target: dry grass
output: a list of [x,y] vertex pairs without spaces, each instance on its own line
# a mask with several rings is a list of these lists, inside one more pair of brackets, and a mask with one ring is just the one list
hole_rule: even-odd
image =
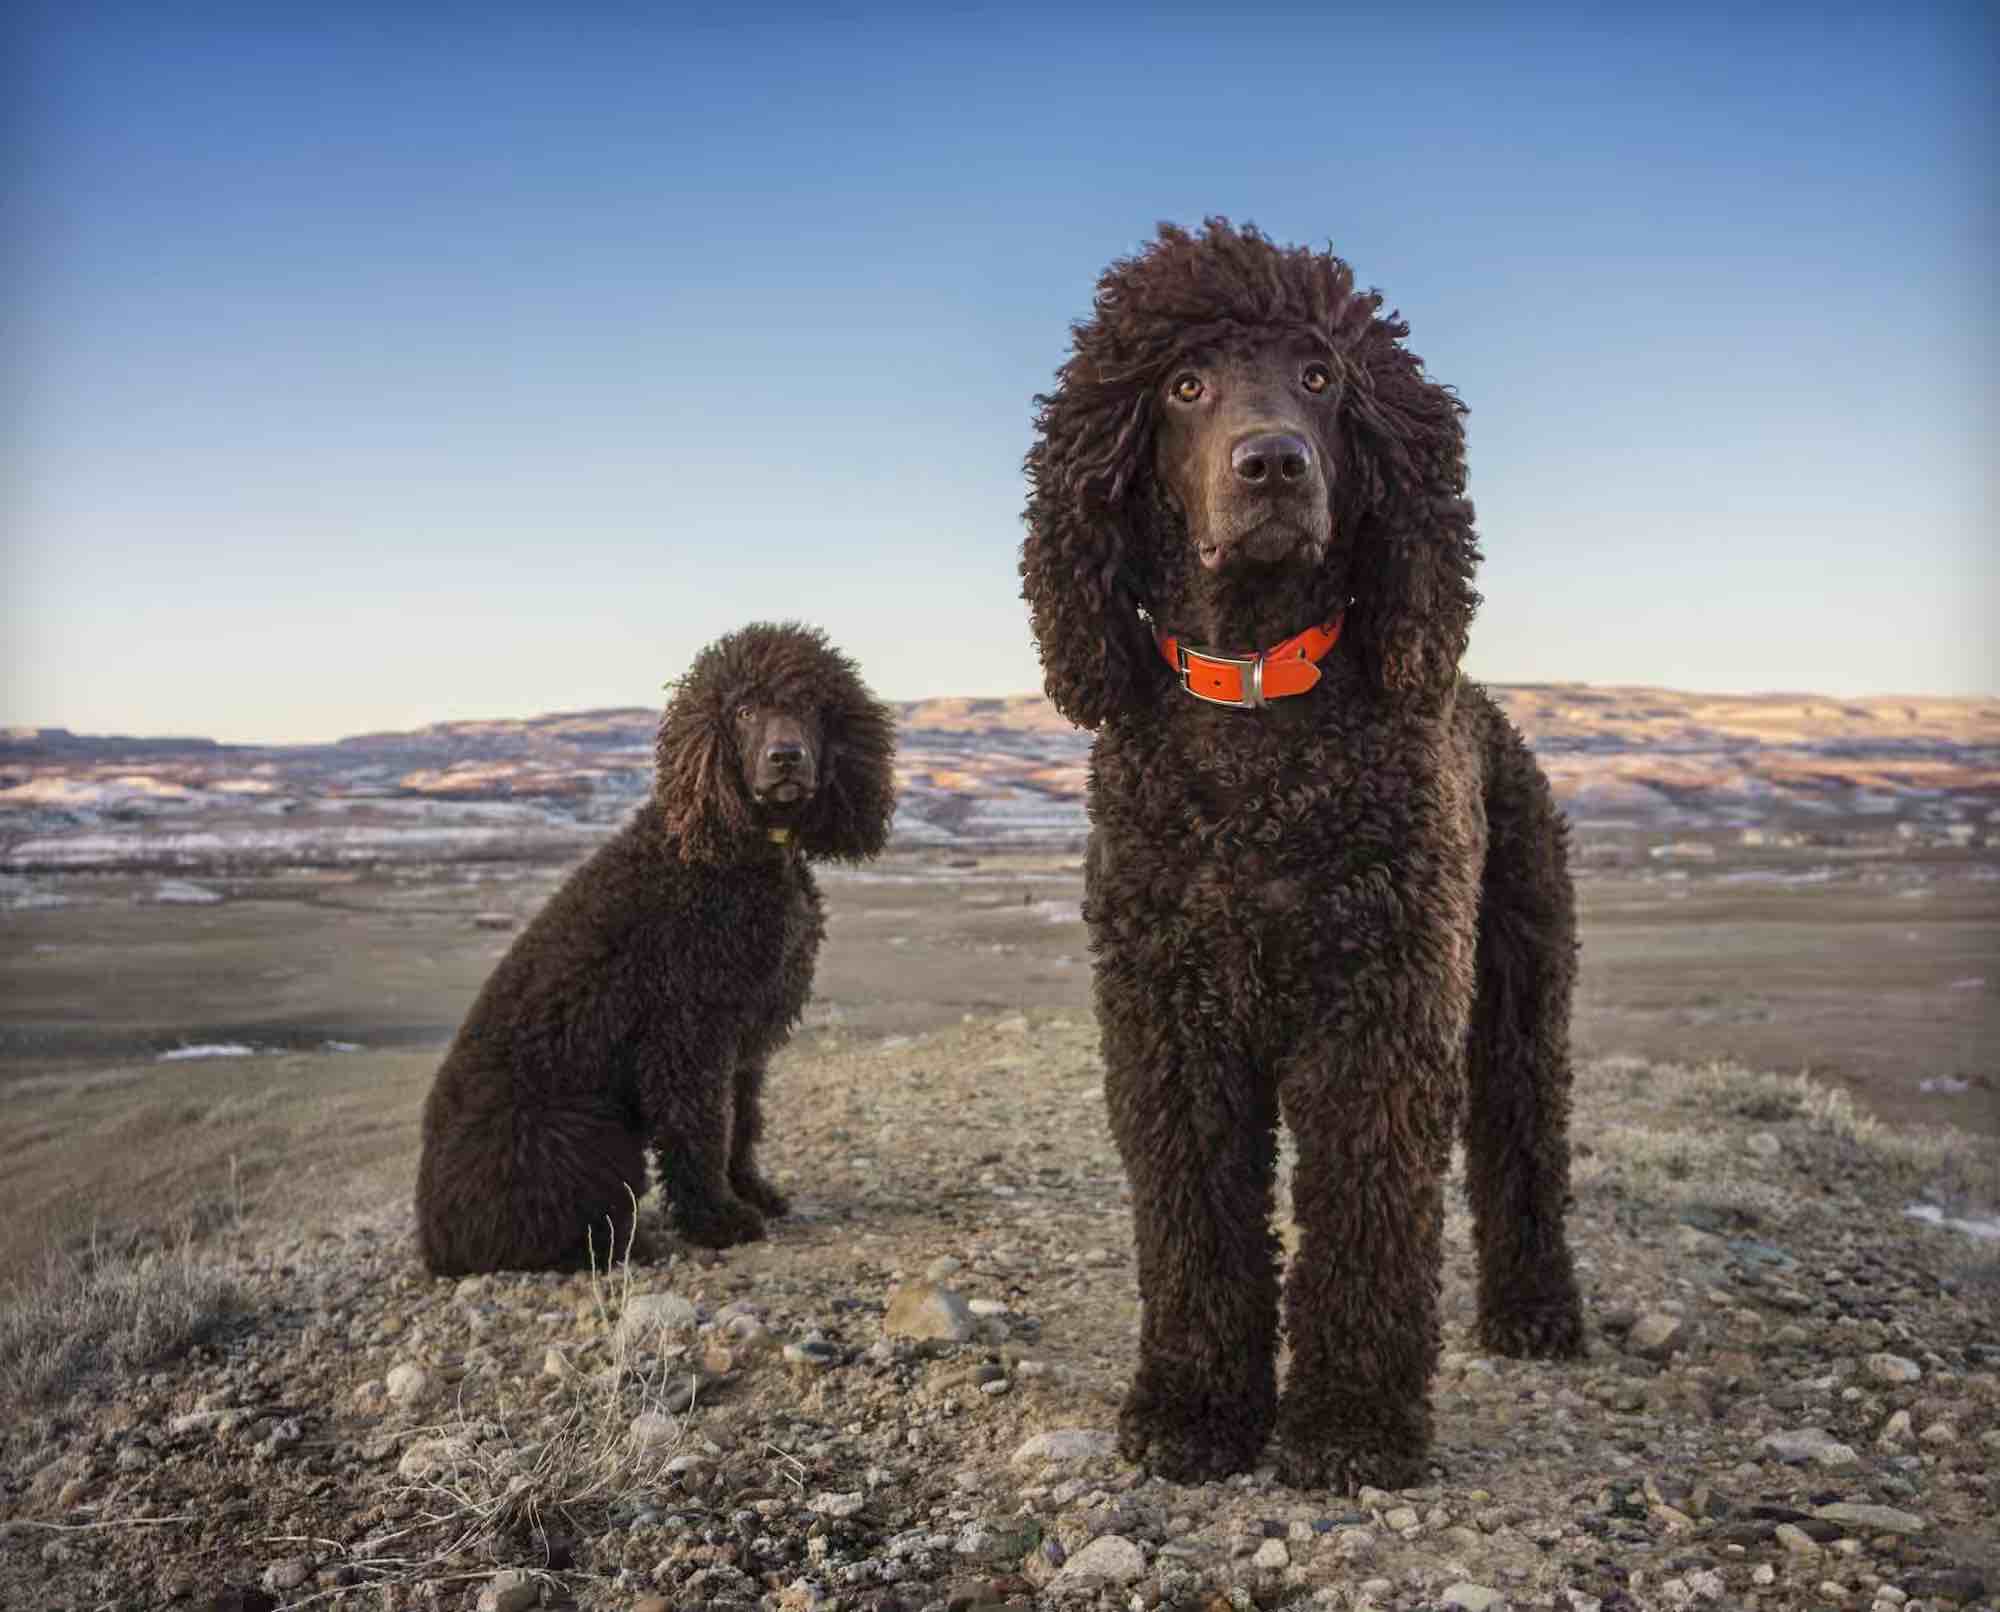
[[[420,1430],[409,1451],[424,1453],[403,1481],[399,1495],[415,1509],[412,1523],[398,1535],[371,1541],[370,1556],[355,1562],[375,1584],[437,1583],[467,1557],[539,1571],[558,1564],[554,1541],[602,1531],[604,1514],[614,1502],[664,1487],[666,1465],[681,1449],[692,1403],[677,1414],[667,1409],[684,1377],[671,1362],[642,1352],[612,1322],[632,1298],[631,1242],[600,1269],[592,1246],[591,1295],[611,1342],[611,1362],[598,1372],[565,1372],[560,1405],[543,1407],[531,1425],[513,1425],[497,1416],[456,1417]],[[421,1554],[392,1554],[400,1544],[421,1548]]]
[[[1805,1073],[1787,1075],[1754,1070],[1727,1061],[1686,1066],[1627,1057],[1597,1059],[1580,1070],[1576,1106],[1579,1153],[1574,1173],[1578,1186],[1613,1178],[1630,1191],[1670,1206],[1694,1202],[1742,1210],[1752,1216],[1781,1215],[1798,1202],[1797,1159],[1819,1180],[1861,1169],[1917,1198],[1989,1202],[2000,1182],[1991,1163],[1981,1167],[1981,1139],[1949,1130],[1886,1125],[1862,1108],[1848,1092]],[[1760,1157],[1749,1144],[1758,1132],[1770,1132],[1778,1152]],[[1596,1111],[1616,1111],[1625,1116],[1615,1122],[1591,1123]]]
[[30,1409],[59,1402],[99,1377],[149,1369],[177,1357],[216,1334],[240,1311],[237,1289],[225,1271],[202,1250],[192,1218],[168,1247],[113,1249],[93,1241],[78,1252],[50,1252],[38,1274],[12,1285],[0,1310],[0,1402]]

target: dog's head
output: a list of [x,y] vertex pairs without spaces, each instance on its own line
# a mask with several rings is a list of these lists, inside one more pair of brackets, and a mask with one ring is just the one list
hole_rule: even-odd
[[755,623],[721,639],[699,653],[665,710],[657,740],[657,800],[685,861],[730,859],[760,838],[785,836],[809,856],[856,860],[877,854],[886,842],[894,807],[894,715],[863,686],[852,661],[830,646],[820,632],[804,625]]
[[1452,688],[1477,596],[1470,583],[1478,558],[1464,486],[1462,406],[1400,343],[1407,329],[1334,255],[1276,246],[1255,230],[1214,219],[1197,236],[1168,225],[1138,256],[1112,264],[1100,281],[1092,319],[1078,325],[1055,391],[1038,399],[1038,438],[1026,461],[1031,487],[1021,568],[1050,697],[1071,720],[1091,728],[1171,675],[1138,614],[1142,606],[1159,626],[1221,650],[1256,650],[1344,610],[1344,637],[1385,695],[1438,700]]

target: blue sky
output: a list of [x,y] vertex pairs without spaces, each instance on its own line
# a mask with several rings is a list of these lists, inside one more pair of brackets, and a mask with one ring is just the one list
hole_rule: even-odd
[[738,22],[708,8],[61,6],[21,13],[13,286],[17,477],[6,494],[1,722],[248,740],[311,739],[440,719],[652,702],[702,643],[749,618],[802,617],[822,623],[888,698],[1038,688],[1015,571],[1033,393],[1047,385],[1102,265],[1172,221],[1219,213],[1342,253],[1412,321],[1411,347],[1469,403],[1472,489],[1488,559],[1468,667],[1478,677],[1861,693],[2000,691],[1995,505],[1995,30],[1985,7],[1567,7],[765,8]]

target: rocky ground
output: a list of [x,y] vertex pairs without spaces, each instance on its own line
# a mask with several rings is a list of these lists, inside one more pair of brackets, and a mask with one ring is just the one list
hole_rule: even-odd
[[700,1255],[654,1225],[654,1254],[596,1274],[429,1279],[413,1261],[402,1202],[300,1225],[279,1187],[219,1208],[177,1243],[98,1248],[14,1295],[0,1326],[0,1603],[11,1608],[781,1608],[1499,1608],[1992,1608],[2000,1589],[2000,1244],[1904,1214],[1913,1200],[1954,1207],[2000,1201],[1990,1142],[1879,1127],[1826,1088],[1741,1070],[1602,1059],[1579,1073],[1574,1231],[1592,1327],[1589,1359],[1561,1365],[1484,1358],[1473,1343],[1470,1226],[1451,1223],[1432,1481],[1402,1492],[1291,1492],[1264,1470],[1200,1488],[1161,1483],[1117,1458],[1110,1433],[1135,1344],[1138,1304],[1122,1179],[1104,1122],[1094,1031],[1074,1016],[984,1017],[926,1035],[861,1038],[826,1024],[803,1035],[776,1072],[768,1164],[797,1207],[767,1245]]

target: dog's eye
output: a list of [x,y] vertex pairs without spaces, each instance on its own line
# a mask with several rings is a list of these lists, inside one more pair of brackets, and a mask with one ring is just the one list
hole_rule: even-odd
[[1315,362],[1307,365],[1302,374],[1302,384],[1308,392],[1317,395],[1325,392],[1331,383],[1331,372],[1325,364]]
[[1199,376],[1189,372],[1177,376],[1170,385],[1169,392],[1174,399],[1183,403],[1191,403],[1196,401],[1203,395],[1205,388]]
[[754,707],[747,703],[737,706],[734,714],[738,721],[747,722],[751,720],[755,714]]

